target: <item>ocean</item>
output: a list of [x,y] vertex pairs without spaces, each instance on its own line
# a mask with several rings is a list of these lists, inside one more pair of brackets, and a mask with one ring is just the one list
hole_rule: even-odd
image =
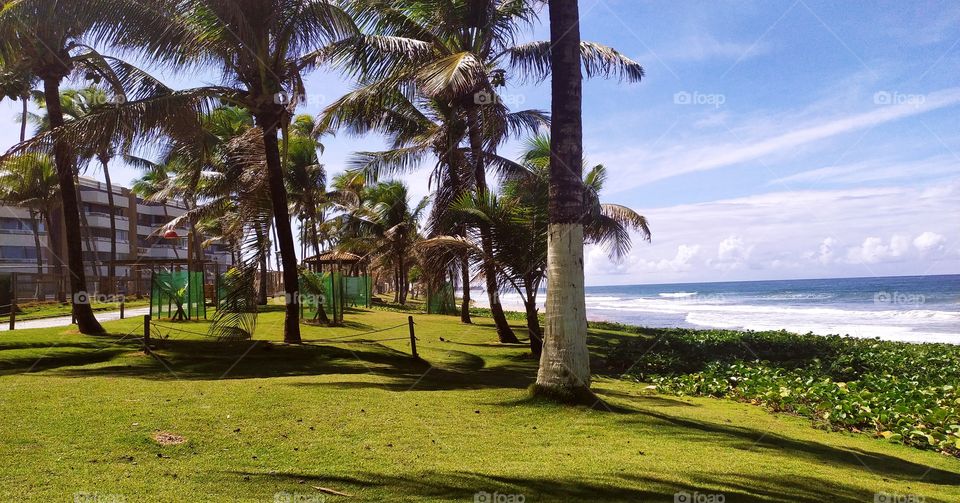
[[[852,278],[618,286],[586,287],[586,305],[589,319],[653,327],[716,328],[762,330],[785,330],[798,333],[837,334],[857,337],[916,342],[943,342],[960,344],[960,275]],[[505,309],[522,310],[522,302],[516,292],[506,292],[501,296]],[[477,304],[486,304],[486,294],[476,292]],[[540,292],[541,312],[545,294]]]

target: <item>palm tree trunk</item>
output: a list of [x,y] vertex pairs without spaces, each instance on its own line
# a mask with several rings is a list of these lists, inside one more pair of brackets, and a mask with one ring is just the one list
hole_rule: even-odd
[[[508,323],[500,301],[495,265],[492,260],[493,254],[493,245],[490,227],[485,223],[479,223],[479,228],[481,236],[481,246],[483,253],[483,264],[486,287],[491,313],[496,326],[499,340],[503,343],[518,343],[519,341]],[[470,145],[475,162],[475,181],[477,194],[485,194],[488,190],[486,182],[485,171],[486,165],[483,156],[482,134],[480,128],[480,115],[477,105],[472,105],[468,108]]]
[[21,115],[20,142],[23,143],[26,138],[26,133],[28,117],[29,116],[28,112],[29,92],[25,92],[21,97],[22,106]]
[[269,244],[263,232],[257,229],[257,243],[260,248],[259,267],[260,274],[258,292],[258,305],[264,306],[268,304],[268,294],[267,290],[268,274],[268,260],[267,256]]
[[[33,232],[36,255],[38,280],[35,292],[35,300],[41,300],[42,291],[43,258],[39,232],[38,222],[35,211],[32,207],[28,209],[30,218],[31,226]],[[20,138],[20,143],[24,142],[26,138],[26,127],[28,116],[28,105],[29,93],[24,93],[21,97],[22,104]]]
[[470,312],[470,305],[471,301],[470,296],[470,281],[471,279],[468,259],[464,257],[461,262],[461,274],[463,295],[462,296],[462,302],[460,311],[461,323],[472,324]]
[[108,265],[107,284],[106,293],[113,293],[116,272],[115,267],[115,263],[117,259],[117,250],[115,206],[114,195],[112,189],[112,185],[108,165],[108,158],[101,155],[100,159],[105,180],[108,196],[108,203],[110,211],[110,226],[111,238],[110,261]]
[[543,349],[535,387],[536,393],[568,401],[593,400],[590,391],[590,372],[584,290],[583,226],[581,221],[583,202],[582,173],[582,86],[578,1],[574,0],[550,0],[549,7],[551,36],[552,94],[552,119],[548,245],[546,320]]
[[39,226],[37,216],[37,214],[33,208],[28,208],[31,226],[33,233],[36,257],[38,278],[37,285],[35,292],[35,300],[41,300],[42,288],[42,283],[40,280],[43,274],[43,261],[42,248],[39,233]]
[[98,291],[100,286],[98,260],[98,254],[93,240],[88,218],[85,211],[80,207],[83,203],[80,188],[79,176],[75,171],[74,178],[80,221],[83,232],[83,238],[86,244],[87,252],[91,254],[91,271],[94,281],[98,283]]
[[542,331],[539,323],[539,319],[537,309],[537,287],[532,274],[527,274],[524,280],[524,284],[526,292],[526,297],[524,300],[526,312],[526,318],[531,351],[534,356],[539,357],[542,353],[543,340]]
[[268,114],[257,117],[258,125],[263,129],[264,143],[269,186],[276,230],[283,268],[283,277],[286,296],[286,310],[284,326],[284,341],[288,343],[301,344],[299,320],[299,283],[296,251],[290,221],[287,197],[277,135],[278,115]]
[[[66,238],[70,286],[73,297],[72,310],[80,332],[84,334],[97,334],[105,332],[94,316],[89,300],[83,261],[80,227],[80,219],[76,188],[74,181],[74,165],[76,161],[70,145],[57,134],[54,141],[54,151],[61,196],[61,207],[66,230]],[[64,122],[60,101],[59,77],[45,77],[44,82],[44,91],[51,129],[55,130],[63,126]]]

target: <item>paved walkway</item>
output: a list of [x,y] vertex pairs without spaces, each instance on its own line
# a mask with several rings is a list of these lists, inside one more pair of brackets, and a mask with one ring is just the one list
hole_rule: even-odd
[[[62,317],[57,317],[29,320],[16,320],[16,329],[43,328],[47,328],[65,326],[71,325],[72,316],[64,316]],[[111,321],[120,319],[120,311],[114,311],[112,312],[104,312],[94,313],[97,320],[102,322],[107,321]],[[150,313],[150,307],[140,307],[140,308],[125,309],[125,317],[129,318],[146,315]],[[0,331],[9,331],[9,326],[8,320],[4,319],[0,324]]]

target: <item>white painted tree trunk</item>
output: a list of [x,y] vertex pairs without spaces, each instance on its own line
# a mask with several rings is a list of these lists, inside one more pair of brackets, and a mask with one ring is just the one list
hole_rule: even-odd
[[544,333],[544,343],[536,385],[547,393],[563,396],[577,397],[588,391],[590,384],[590,365],[586,338],[587,328],[584,293],[583,225],[577,224],[550,224],[548,232],[548,252],[546,310],[546,321]]

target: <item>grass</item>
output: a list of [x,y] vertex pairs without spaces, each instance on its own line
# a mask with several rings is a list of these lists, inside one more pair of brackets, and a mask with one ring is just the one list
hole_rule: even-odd
[[[526,501],[673,501],[675,492],[723,493],[726,501],[872,501],[876,492],[922,496],[928,502],[960,500],[960,464],[953,458],[852,434],[824,432],[799,417],[772,414],[747,404],[708,398],[677,398],[653,393],[646,385],[613,376],[597,377],[592,387],[604,401],[595,407],[567,407],[530,399],[527,391],[537,368],[524,345],[500,345],[490,319],[465,327],[455,317],[416,315],[420,361],[410,357],[404,312],[351,311],[343,328],[303,327],[304,338],[313,341],[299,347],[280,344],[281,312],[262,314],[254,343],[219,344],[194,335],[160,328],[171,337],[158,343],[154,358],[138,351],[138,341],[123,336],[141,332],[136,319],[106,323],[111,336],[87,337],[65,329],[39,329],[0,334],[0,457],[6,461],[0,475],[0,501],[69,500],[79,493],[105,501],[345,501],[471,501],[476,493],[523,494]],[[637,335],[595,327],[590,331],[598,370],[606,367],[601,357],[609,341]],[[151,438],[160,431],[185,437],[183,444],[161,446]],[[176,324],[176,328],[203,332],[205,323]],[[399,327],[366,335],[352,335],[395,326]],[[352,496],[331,496],[326,488]]]

